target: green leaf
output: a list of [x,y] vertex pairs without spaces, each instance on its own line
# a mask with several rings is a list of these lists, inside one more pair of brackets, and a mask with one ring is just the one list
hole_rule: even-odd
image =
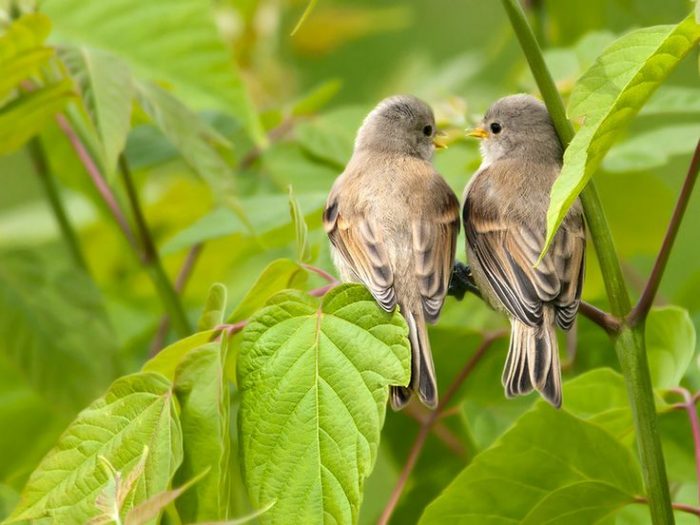
[[[641,171],[664,166],[672,156],[689,153],[693,151],[697,143],[697,138],[700,134],[700,124],[676,124],[672,126],[664,127],[638,134],[613,148],[606,157],[603,163],[603,168],[609,172]],[[700,89],[696,95],[700,99]]]
[[49,518],[55,522],[71,523],[84,522],[99,513],[94,501],[109,478],[107,474],[100,466],[97,456],[102,456],[118,471],[129,471],[141,458],[145,445],[149,450],[143,473],[124,508],[128,509],[167,488],[172,476],[182,459],[182,436],[173,401],[170,382],[158,374],[142,373],[121,378],[114,382],[106,394],[80,413],[34,472],[22,492],[19,503],[9,521],[29,520]]
[[306,223],[298,201],[294,196],[292,187],[290,184],[289,191],[289,206],[292,223],[294,227],[297,246],[297,260],[308,263],[311,259],[310,249],[308,243],[308,227]]
[[156,372],[173,381],[177,367],[183,359],[189,352],[210,342],[216,334],[215,329],[199,332],[178,341],[161,350],[158,354],[144,364],[143,369],[144,372]]
[[115,376],[115,335],[107,319],[100,295],[87,276],[74,270],[64,270],[58,263],[46,264],[30,252],[0,254],[0,353],[26,378],[27,384],[53,406],[70,411],[80,409],[100,394]]
[[171,143],[175,146],[189,166],[204,180],[208,182],[217,195],[230,195],[235,180],[230,166],[217,150],[216,145],[229,147],[227,141],[208,125],[197,115],[166,90],[152,83],[135,82],[136,95],[143,109]]
[[[425,511],[420,524],[443,523],[480,524],[489,523],[553,523],[582,524],[595,523],[614,510],[632,502],[642,488],[641,479],[636,461],[629,450],[600,427],[577,418],[562,410],[555,410],[539,401],[535,409],[527,413],[489,449],[479,454]],[[574,506],[571,502],[575,493],[577,499]]]
[[368,111],[365,107],[348,106],[326,112],[322,115],[309,120],[302,121],[296,126],[295,135],[298,141],[308,153],[332,165],[342,171],[351,156],[357,128]]
[[645,329],[645,336],[652,381],[655,388],[666,389],[677,387],[691,363],[696,347],[696,336],[694,323],[685,309],[675,306],[667,306],[652,309],[646,320]]
[[328,80],[313,89],[299,100],[295,102],[291,110],[293,115],[300,116],[313,114],[323,107],[339,92],[343,82],[338,78]]
[[65,40],[113,52],[128,62],[137,74],[151,80],[164,81],[172,85],[177,96],[191,104],[197,109],[215,109],[230,113],[245,124],[251,136],[260,143],[266,142],[263,132],[243,82],[227,49],[220,37],[213,20],[212,4],[198,0],[179,0],[175,4],[169,0],[152,0],[145,4],[139,0],[111,0],[107,2],[95,2],[87,6],[83,0],[48,0],[42,3],[42,8],[52,19],[56,33]]
[[2,75],[0,75],[0,103],[17,88],[20,82],[38,71],[39,67],[47,61],[54,53],[52,49],[43,45],[50,31],[50,20],[45,15],[37,13],[24,15],[12,23],[0,37],[0,64],[2,64]]
[[77,84],[94,130],[99,138],[104,169],[109,177],[115,173],[118,156],[124,149],[130,126],[133,92],[133,86],[130,69],[124,61],[110,53],[91,48],[71,46],[61,49],[60,56]]
[[398,312],[388,313],[381,310],[366,290],[360,285],[341,285],[330,292],[320,301],[295,291],[282,292],[271,299],[268,305],[253,318],[245,330],[238,366],[241,407],[239,415],[239,432],[246,483],[253,505],[259,507],[276,500],[275,506],[260,518],[263,523],[312,523],[323,519],[347,524],[357,519],[364,481],[373,468],[388,397],[388,384],[407,384],[410,374],[410,356],[406,325]]
[[227,299],[227,289],[222,283],[213,283],[209,290],[203,312],[198,323],[198,331],[205,331],[214,329],[223,322],[225,314]]
[[180,516],[185,523],[191,523],[219,518],[227,515],[229,487],[228,465],[230,452],[229,423],[229,394],[228,381],[224,378],[222,343],[211,343],[189,352],[176,370],[175,391],[181,407],[180,420],[182,425],[184,453],[183,462],[175,477],[176,484],[191,478],[197,473],[209,469],[207,474],[194,488],[179,498],[176,505]]
[[22,94],[0,109],[0,155],[5,155],[20,148],[43,128],[75,95],[72,84],[68,79],[57,83],[44,86],[31,92]]
[[547,241],[542,253],[546,251],[558,227],[576,198],[598,167],[620,131],[634,117],[654,91],[667,77],[679,62],[696,46],[700,36],[700,27],[690,16],[676,26],[657,26],[636,30],[615,41],[597,60],[576,84],[571,96],[568,109],[568,117],[584,123],[567,148],[561,173],[553,186],[547,218]]
[[249,318],[267,303],[272,296],[283,290],[293,288],[299,288],[306,282],[307,272],[297,263],[287,259],[278,259],[269,264],[262,272],[253,285],[228,318],[226,322],[230,324],[245,320]]

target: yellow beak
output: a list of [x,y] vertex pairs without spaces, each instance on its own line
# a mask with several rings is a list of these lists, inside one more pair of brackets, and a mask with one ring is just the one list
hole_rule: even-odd
[[471,130],[468,130],[467,135],[473,137],[480,139],[484,139],[488,138],[489,134],[487,131],[482,128],[477,127]]
[[433,144],[436,149],[447,149],[448,147],[446,143],[444,142],[448,135],[445,131],[438,131],[435,136],[433,140]]

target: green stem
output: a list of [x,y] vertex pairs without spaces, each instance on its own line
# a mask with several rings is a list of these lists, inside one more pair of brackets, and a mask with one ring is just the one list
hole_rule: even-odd
[[73,259],[76,266],[82,270],[87,271],[87,265],[84,257],[76,234],[67,214],[56,183],[50,172],[45,152],[43,147],[39,138],[35,137],[29,142],[28,146],[32,161],[34,165],[35,171],[42,185],[64,240]]
[[[642,468],[653,524],[668,524],[674,521],[662,449],[657,429],[656,413],[643,333],[643,325],[632,329],[623,323],[615,336],[615,347],[625,380],[634,420]],[[620,320],[624,319],[631,310],[631,305],[612,237],[595,185],[591,180],[581,194],[581,198],[589,231],[595,247],[612,312]],[[562,100],[546,65],[541,51],[521,6],[517,0],[501,0],[523,50],[563,145],[567,147],[574,135],[574,130],[567,118]]]
[[166,273],[149,229],[146,222],[126,158],[122,155],[119,159],[119,166],[136,225],[137,232],[141,247],[140,259],[144,268],[151,279],[171,321],[172,325],[179,337],[186,337],[192,333],[192,329],[186,315],[179,296]]

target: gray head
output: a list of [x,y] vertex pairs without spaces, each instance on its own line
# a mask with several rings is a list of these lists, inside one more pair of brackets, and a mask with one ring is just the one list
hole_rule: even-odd
[[483,139],[481,146],[482,156],[487,163],[506,158],[527,158],[544,162],[562,162],[562,148],[551,119],[544,104],[530,95],[520,94],[501,98],[490,107],[479,125],[470,135]]
[[355,151],[367,150],[418,157],[427,160],[431,158],[435,147],[433,143],[436,132],[434,116],[430,107],[424,102],[414,96],[400,95],[387,98],[380,102],[365,119],[358,133],[355,143]]

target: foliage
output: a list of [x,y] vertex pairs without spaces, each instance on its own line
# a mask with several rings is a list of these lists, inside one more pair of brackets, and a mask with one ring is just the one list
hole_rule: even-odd
[[[575,333],[561,338],[565,401],[559,412],[531,396],[507,401],[499,381],[506,354],[505,320],[472,295],[459,302],[449,297],[438,323],[430,332],[442,403],[433,414],[414,404],[401,413],[386,412],[388,385],[407,383],[410,368],[406,325],[399,311],[384,313],[360,285],[333,286],[334,272],[320,215],[328,192],[352,153],[354,134],[371,107],[384,95],[409,91],[430,101],[451,145],[434,163],[459,196],[480,162],[478,147],[462,133],[497,97],[519,91],[538,92],[502,3],[465,0],[440,9],[419,0],[379,7],[370,1],[112,0],[108,2],[0,0],[0,435],[0,521],[80,523],[387,523],[646,523],[657,500],[637,438],[646,438],[627,366],[620,366],[606,331],[581,315]],[[551,199],[548,221],[550,238],[574,198],[594,180],[633,299],[644,292],[700,131],[697,49],[700,27],[685,0],[557,1],[523,1],[546,61],[534,76],[550,71],[576,129]],[[700,326],[700,202],[695,194],[689,201],[656,297],[656,307],[621,322],[650,363],[649,403],[663,449],[677,523],[696,523],[700,434],[688,423],[700,379],[696,332]],[[596,263],[596,254],[617,265],[616,254],[589,251],[583,300],[606,311],[610,266]]]

